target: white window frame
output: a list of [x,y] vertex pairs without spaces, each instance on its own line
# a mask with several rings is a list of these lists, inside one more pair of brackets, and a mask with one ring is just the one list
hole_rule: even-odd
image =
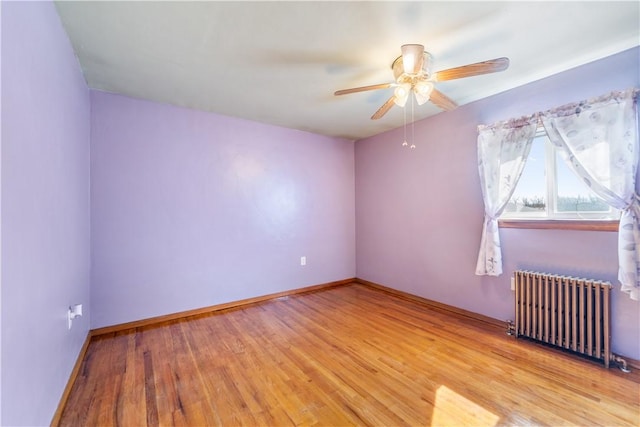
[[[557,177],[558,173],[556,160],[560,154],[557,149],[550,141],[543,127],[539,127],[536,131],[532,144],[536,143],[536,140],[542,138],[545,145],[545,159],[544,164],[545,170],[546,192],[545,212],[508,212],[505,210],[500,217],[500,219],[509,220],[521,220],[550,221],[559,220],[582,221],[615,221],[619,220],[620,214],[619,210],[610,207],[608,212],[596,211],[591,211],[557,212]],[[548,175],[551,170],[554,176],[550,179]]]

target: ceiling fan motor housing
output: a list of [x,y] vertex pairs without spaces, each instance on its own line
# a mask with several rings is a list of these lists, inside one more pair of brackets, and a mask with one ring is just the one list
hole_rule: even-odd
[[422,66],[418,73],[412,74],[405,73],[404,68],[403,60],[402,56],[397,57],[393,62],[391,67],[393,71],[395,79],[397,83],[412,83],[418,80],[425,80],[430,78],[432,71],[432,66],[433,58],[431,54],[425,51],[423,54],[423,59]]

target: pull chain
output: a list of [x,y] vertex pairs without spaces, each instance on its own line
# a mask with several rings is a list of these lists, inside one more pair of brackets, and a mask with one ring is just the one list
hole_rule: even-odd
[[415,137],[414,120],[415,122],[414,115],[414,100],[412,96],[411,97],[411,117],[412,137],[412,143],[410,147],[411,149],[415,149],[416,148],[415,141]]
[[407,133],[406,112],[406,108],[403,108],[403,112],[404,128],[404,139],[402,145],[403,147],[407,147],[408,146],[407,137]]

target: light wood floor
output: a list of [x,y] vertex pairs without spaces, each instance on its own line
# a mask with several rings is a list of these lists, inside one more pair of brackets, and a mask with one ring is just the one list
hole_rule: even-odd
[[605,425],[609,426],[640,425],[640,375],[630,375],[535,344],[506,336],[504,332],[472,320],[427,309],[424,305],[355,283],[318,292],[287,297],[237,309],[94,338],[62,415],[61,426],[219,425],[236,426],[324,425],[328,426],[361,425],[397,426],[404,425]]

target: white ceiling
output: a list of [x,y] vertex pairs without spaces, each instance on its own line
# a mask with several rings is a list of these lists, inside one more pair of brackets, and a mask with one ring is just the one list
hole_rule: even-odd
[[[91,88],[333,136],[360,139],[403,125],[403,111],[396,106],[381,120],[373,121],[369,118],[392,93],[391,89],[334,97],[333,91],[350,87],[389,82],[394,78],[389,65],[400,53],[400,45],[408,43],[421,43],[434,57],[434,71],[505,56],[511,59],[510,69],[500,73],[438,83],[437,88],[461,105],[627,49],[640,44],[640,2],[538,2],[435,2],[306,2],[185,2],[67,2],[57,1],[56,6],[81,64],[87,83]],[[442,112],[429,103],[416,108],[416,120]]]

